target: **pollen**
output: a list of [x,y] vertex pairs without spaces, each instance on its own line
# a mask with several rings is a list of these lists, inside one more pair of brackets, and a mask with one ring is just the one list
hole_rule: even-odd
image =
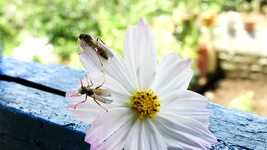
[[160,100],[158,96],[151,90],[149,89],[145,89],[147,90],[138,90],[134,92],[130,98],[130,106],[131,108],[136,114],[139,119],[152,118],[156,116],[157,112],[161,111],[160,110]]

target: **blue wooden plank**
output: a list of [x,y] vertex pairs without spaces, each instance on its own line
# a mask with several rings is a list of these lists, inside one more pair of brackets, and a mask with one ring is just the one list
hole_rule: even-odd
[[15,109],[11,107],[7,107],[0,104],[0,123],[1,121],[0,130],[0,150],[18,150],[16,149],[24,150],[35,150],[39,149],[54,150],[89,150],[89,145],[84,142],[84,132],[77,132],[69,127],[65,126],[59,126],[59,125],[49,121],[50,120],[45,120],[33,115],[30,115],[18,109]]
[[63,65],[53,64],[47,65],[43,65],[38,63],[34,63],[34,62],[30,63],[19,61],[15,59],[7,58],[3,58],[1,59],[0,60],[0,74],[3,74],[8,75],[13,77],[17,77],[25,79],[55,88],[57,88],[65,91],[71,88],[72,88],[74,83],[78,83],[79,79],[83,77],[84,73],[83,71],[79,70],[74,70],[67,67]]
[[[89,126],[72,118],[66,108],[67,102],[65,98],[60,96],[34,89],[23,86],[10,82],[0,81],[0,137],[6,138],[0,138],[0,149],[7,146],[7,143],[14,142],[10,149],[17,149],[16,145],[20,145],[29,149],[81,149],[90,147],[83,141],[85,129]],[[210,129],[220,141],[211,149],[254,149],[263,150],[267,149],[267,119],[247,113],[240,112],[222,107],[214,104],[210,104],[209,108],[213,113],[210,119]],[[59,89],[66,90],[72,88],[84,74],[82,71],[74,70],[61,65],[43,65],[35,63],[27,63],[8,58],[4,58],[1,65],[2,73],[8,75],[19,77],[26,79]],[[73,143],[69,142],[69,139],[73,139]],[[70,126],[63,126],[72,123]]]
[[0,98],[0,149],[15,150],[19,148],[24,150],[35,149],[54,149],[58,150],[62,149],[71,150],[89,149],[89,145],[84,142],[84,132],[88,126],[88,125],[76,120],[71,117],[69,113],[65,108],[67,104],[65,99],[63,97],[40,91],[30,88],[12,83],[1,81],[0,86],[1,91]]

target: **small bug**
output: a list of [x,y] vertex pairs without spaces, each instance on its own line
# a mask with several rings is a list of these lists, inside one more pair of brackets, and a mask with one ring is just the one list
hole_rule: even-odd
[[96,39],[91,36],[92,35],[86,34],[81,34],[79,35],[79,39],[81,42],[81,47],[85,47],[88,46],[92,48],[97,54],[97,55],[103,59],[108,60],[108,59],[113,57],[113,53],[110,50],[104,43],[101,39],[97,38]]
[[75,96],[80,96],[85,95],[85,99],[82,101],[74,105],[73,107],[76,109],[78,105],[79,105],[86,102],[89,96],[93,101],[98,105],[107,111],[109,111],[101,105],[101,103],[110,104],[112,103],[112,100],[107,97],[111,96],[110,92],[106,89],[103,89],[102,87],[104,83],[104,82],[99,85],[100,86],[93,87],[94,85],[92,81],[90,79],[88,83],[88,80],[85,81],[87,81],[87,85],[84,84],[82,80],[80,80],[80,84],[81,84],[80,88],[75,92],[70,94],[70,97]]

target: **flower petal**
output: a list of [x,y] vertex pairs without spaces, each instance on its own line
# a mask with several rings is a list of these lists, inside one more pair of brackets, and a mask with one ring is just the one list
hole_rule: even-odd
[[112,57],[107,59],[107,60],[99,56],[98,55],[95,50],[83,41],[81,41],[80,45],[83,50],[81,51],[80,55],[80,59],[87,72],[90,74],[93,72],[103,72],[116,80],[122,84],[128,91],[132,91],[133,87],[133,85],[130,78],[125,74],[126,70],[122,65],[121,60],[121,58],[113,53],[111,49],[108,48],[109,51],[107,52],[111,53]]
[[207,125],[208,125],[210,112],[207,108],[208,102],[207,98],[199,94],[192,91],[186,90],[175,90],[167,94],[162,95],[161,98],[162,102],[162,106],[161,110],[162,112],[167,111],[172,111],[176,113],[181,116],[186,116],[191,117]]
[[167,93],[162,94],[164,95],[160,95],[161,100],[164,105],[163,109],[169,109],[176,108],[174,109],[181,108],[206,108],[208,104],[208,99],[205,97],[195,92],[188,90],[174,90]]
[[132,122],[133,119],[132,112],[129,108],[117,107],[119,108],[114,108],[110,110],[109,111],[109,112],[99,116],[91,125],[91,126],[88,130],[85,139],[85,141],[93,145],[97,146],[102,144],[107,140],[121,128],[126,124],[129,122]]
[[114,56],[112,59],[108,60],[108,64],[103,66],[104,70],[104,72],[108,74],[111,77],[121,84],[128,92],[132,92],[135,88],[134,82],[132,80],[126,73],[127,73],[127,69],[123,65],[123,60],[122,62],[121,58]]
[[152,87],[160,94],[169,92],[170,90],[177,89],[187,89],[193,74],[191,67],[190,69],[191,62],[189,59],[183,60],[180,59],[175,53],[171,53],[164,57],[160,64],[159,65],[156,76],[155,82],[154,82]]
[[156,52],[154,47],[153,38],[150,32],[149,27],[145,24],[143,20],[142,20],[135,26],[131,27],[127,30],[124,47],[126,60],[128,68],[130,68],[133,75],[132,75],[137,81],[139,89],[140,88],[148,88],[151,84],[154,79],[156,68],[157,61],[156,58]]
[[112,100],[116,103],[126,104],[125,103],[125,101],[129,99],[129,95],[130,95],[129,91],[119,82],[108,75],[105,75],[98,72],[94,72],[89,75],[87,75],[87,81],[88,81],[92,80],[94,84],[98,86],[102,84],[101,88],[107,89],[111,92],[112,98]]
[[125,122],[125,124],[124,124],[106,140],[102,143],[97,145],[95,144],[91,144],[91,150],[111,150],[109,149],[116,150],[122,150],[125,142],[125,140],[133,124],[133,121],[127,121],[129,122]]
[[164,142],[163,138],[158,131],[158,130],[154,124],[151,120],[147,119],[148,120],[141,120],[143,121],[137,120],[136,121],[128,135],[128,136],[125,143],[124,149],[127,150],[167,150],[167,146]]
[[88,46],[84,45],[81,42],[81,46],[84,50],[80,53],[80,60],[82,64],[88,73],[99,71],[101,71],[101,66],[102,68],[100,61],[100,60],[95,51],[95,50]]
[[156,124],[160,132],[164,138],[167,144],[169,149],[198,149],[203,150],[201,149],[206,149],[217,142],[216,138],[213,135],[208,129],[208,128],[204,126],[200,123],[188,117],[182,117],[173,113],[161,113],[156,120]]

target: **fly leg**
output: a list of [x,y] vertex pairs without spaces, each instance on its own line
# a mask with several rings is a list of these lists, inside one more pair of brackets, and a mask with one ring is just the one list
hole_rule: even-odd
[[83,86],[84,88],[82,80],[80,78],[80,82],[82,88]]
[[95,88],[96,89],[98,89],[104,85],[105,81],[105,75],[103,75],[104,80],[103,81],[100,85]]
[[74,105],[74,109],[75,109],[79,106],[78,105],[85,103],[87,101],[87,97],[89,96],[86,95],[84,100]]
[[107,112],[108,112],[108,109],[104,107],[97,101],[95,93],[93,97],[92,96],[93,99],[96,103],[98,105]]
[[[88,87],[92,87],[93,86],[93,83],[88,74],[86,74],[86,78],[87,80],[86,80]],[[90,80],[88,81],[88,80]],[[90,81],[90,83],[89,82]]]

